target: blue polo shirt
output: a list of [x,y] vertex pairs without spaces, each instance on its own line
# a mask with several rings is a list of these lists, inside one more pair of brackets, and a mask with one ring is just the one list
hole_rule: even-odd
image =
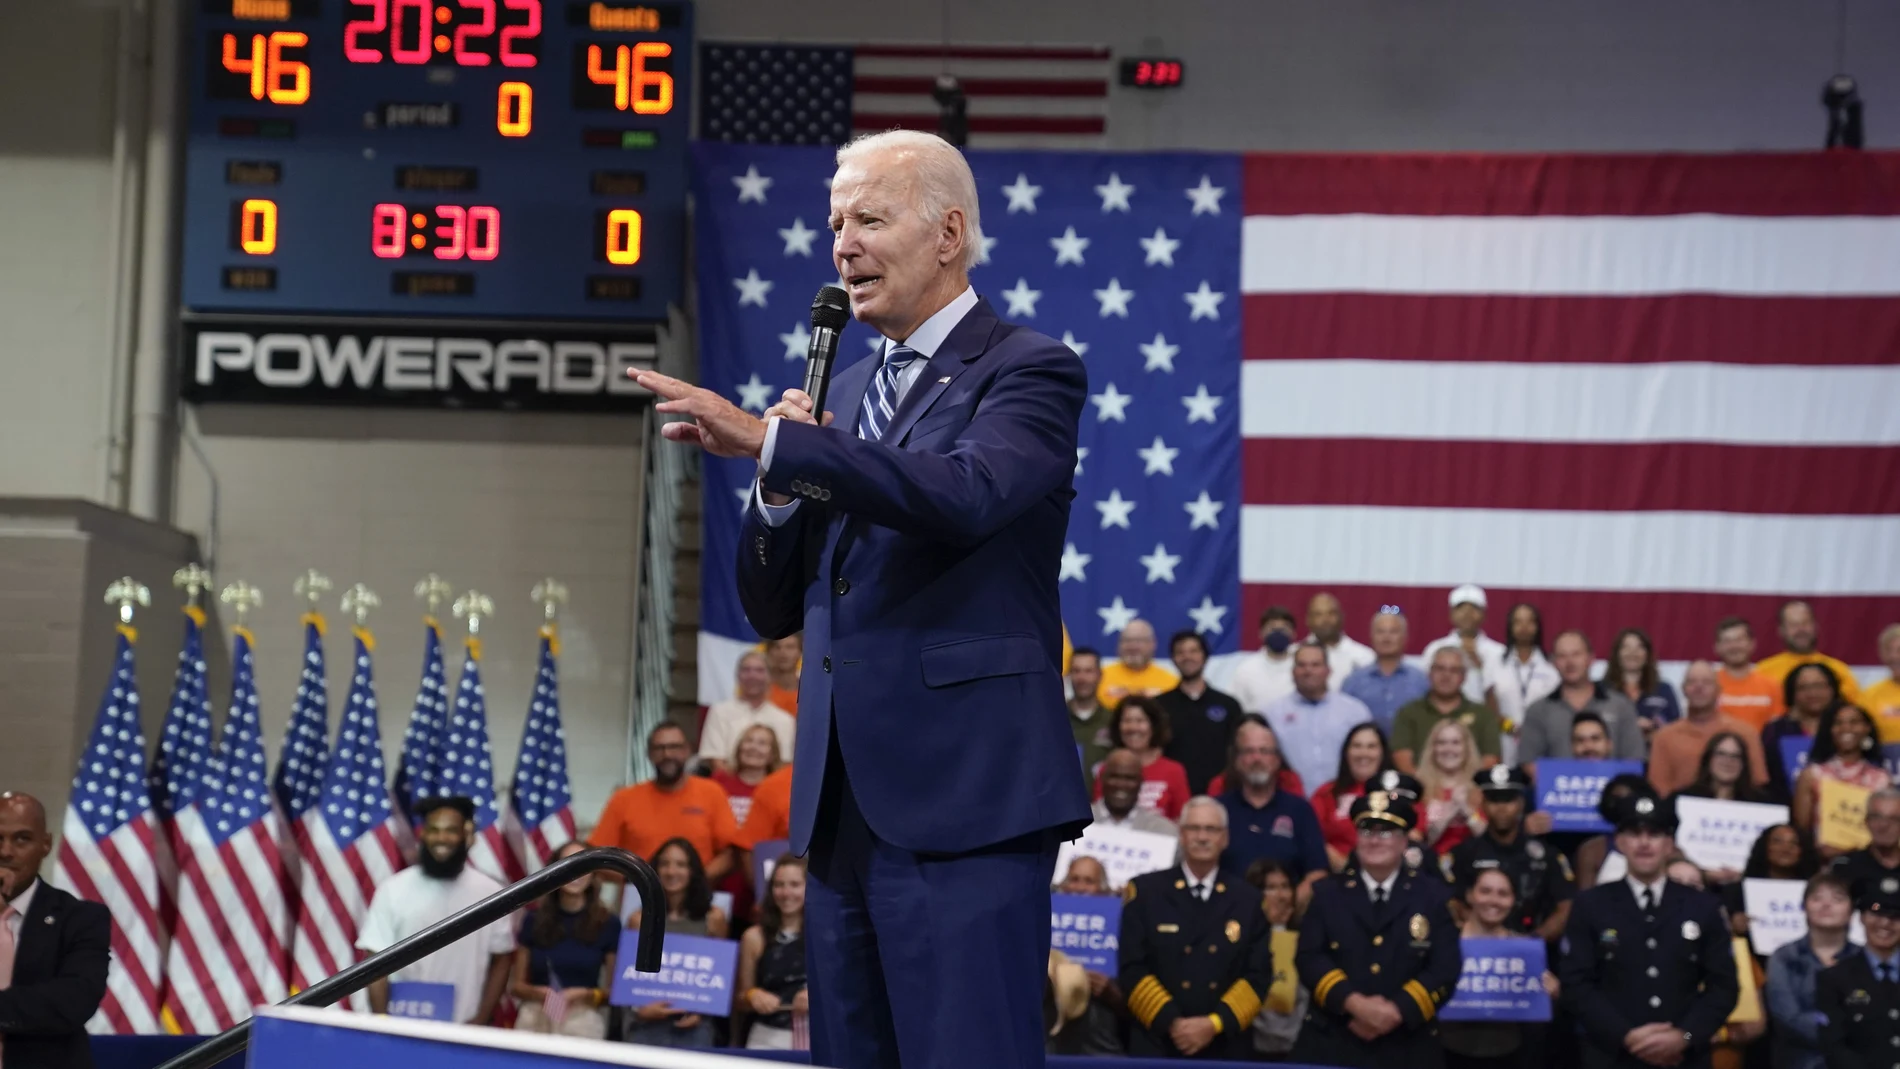
[[1366,705],[1375,723],[1390,739],[1397,708],[1426,695],[1430,680],[1424,671],[1403,662],[1389,675],[1382,673],[1376,661],[1352,671],[1340,688],[1342,692],[1358,699]]
[[1262,856],[1274,858],[1290,870],[1296,883],[1308,872],[1328,870],[1329,865],[1322,833],[1311,805],[1304,799],[1283,789],[1277,790],[1263,807],[1251,806],[1238,786],[1229,788],[1219,799],[1228,812],[1230,843],[1221,860],[1222,866],[1243,875],[1251,863]]

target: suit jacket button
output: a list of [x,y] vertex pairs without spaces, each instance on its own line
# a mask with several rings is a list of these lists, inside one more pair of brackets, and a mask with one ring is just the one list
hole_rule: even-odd
[[840,577],[835,581],[834,588],[834,593],[839,596],[843,596],[849,593],[850,588],[850,584],[847,579]]
[[822,658],[822,670],[827,673],[831,672],[832,668],[830,657],[826,656]]

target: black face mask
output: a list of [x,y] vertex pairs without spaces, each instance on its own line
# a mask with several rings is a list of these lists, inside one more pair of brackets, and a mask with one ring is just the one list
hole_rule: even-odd
[[421,850],[418,862],[425,875],[433,879],[453,880],[459,877],[466,865],[469,857],[469,847],[465,842],[446,859],[438,861],[432,852],[425,847]]
[[1293,644],[1293,636],[1284,631],[1276,629],[1268,632],[1262,641],[1266,648],[1276,655],[1285,653]]

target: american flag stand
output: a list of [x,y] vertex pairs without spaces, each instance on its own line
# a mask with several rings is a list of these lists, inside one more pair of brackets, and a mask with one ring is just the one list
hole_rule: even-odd
[[177,922],[177,860],[185,852],[177,824],[178,814],[195,800],[210,762],[214,735],[203,639],[206,616],[199,602],[212,583],[211,572],[195,562],[175,571],[172,585],[185,592],[185,628],[169,703],[149,777],[149,790],[159,834],[153,853],[158,869],[160,900],[158,919],[162,945],[161,956],[169,953],[169,942]]
[[565,750],[556,667],[559,654],[558,615],[569,594],[565,585],[549,577],[534,586],[530,596],[542,608],[538,670],[516,761],[503,825],[505,836],[525,875],[540,869],[552,859],[552,852],[574,838],[576,829]]
[[63,821],[54,885],[78,897],[105,904],[113,915],[112,957],[104,1000],[87,1027],[94,1034],[157,1033],[165,946],[159,916],[159,871],[155,856],[160,840],[147,781],[135,666],[134,607],[150,606],[150,589],[127,576],[109,585],[104,598],[119,614],[113,673],[104,690],[96,719],[76,771],[70,802]]
[[[381,603],[376,594],[360,582],[342,596],[341,610],[353,620],[354,651],[350,692],[342,711],[335,744],[325,765],[315,768],[318,802],[306,808],[293,828],[301,858],[301,907],[293,943],[293,984],[300,987],[355,963],[357,929],[377,886],[407,866],[400,844],[407,825],[395,811],[385,769],[371,659],[375,643],[367,624],[369,613]],[[345,1003],[353,1010],[368,1011],[367,993],[359,991]]]
[[[291,716],[271,786],[282,813],[280,853],[284,863],[288,896],[287,913],[294,923],[301,914],[302,859],[296,830],[302,816],[320,797],[322,773],[328,757],[328,697],[323,642],[328,626],[319,608],[322,597],[333,587],[331,579],[310,568],[292,584],[293,594],[307,605],[301,620],[305,634],[301,674]],[[299,990],[310,981],[297,975],[293,953],[289,963],[292,991]]]
[[469,852],[469,864],[505,884],[517,882],[525,873],[504,838],[495,794],[494,765],[486,721],[485,694],[480,675],[481,624],[495,613],[492,598],[472,588],[454,601],[452,612],[467,623],[466,656],[455,698],[454,708],[438,749],[438,794],[470,798],[475,804],[475,837]]
[[426,632],[421,681],[404,736],[404,741],[394,790],[396,807],[402,817],[404,854],[413,860],[417,852],[415,804],[422,799],[438,793],[441,743],[448,725],[448,692],[438,613],[454,594],[451,584],[432,572],[415,585],[415,597],[424,604]]

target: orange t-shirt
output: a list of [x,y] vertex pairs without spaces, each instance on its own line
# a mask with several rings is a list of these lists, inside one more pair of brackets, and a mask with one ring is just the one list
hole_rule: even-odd
[[676,837],[688,840],[699,854],[702,864],[708,864],[715,855],[738,842],[738,830],[725,790],[709,778],[686,776],[675,790],[664,790],[650,780],[616,791],[609,799],[589,839],[590,845],[621,847],[649,861],[668,840]]
[[1725,666],[1717,669],[1720,693],[1717,704],[1719,712],[1751,726],[1757,735],[1770,719],[1784,715],[1783,686],[1762,672],[1752,669],[1744,676],[1738,678],[1731,675]]
[[1861,697],[1858,679],[1846,664],[1837,659],[1818,652],[1802,655],[1787,650],[1757,662],[1756,673],[1767,676],[1779,687],[1796,668],[1812,663],[1821,663],[1833,672],[1839,684],[1842,699],[1858,705]]
[[761,842],[789,839],[789,815],[793,766],[785,765],[765,777],[754,790],[750,811],[738,837],[738,845],[749,851]]
[[776,684],[769,684],[768,700],[791,715],[796,717],[798,710],[798,694],[796,688],[788,690],[780,687]]

